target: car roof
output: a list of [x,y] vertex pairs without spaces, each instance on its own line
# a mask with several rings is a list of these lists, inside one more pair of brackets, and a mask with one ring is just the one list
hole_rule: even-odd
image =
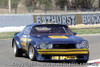
[[[32,23],[34,24],[30,24],[27,26],[32,25],[30,26],[41,25],[64,25],[66,24],[48,24],[36,23]],[[66,25],[66,26],[67,26],[68,25]]]

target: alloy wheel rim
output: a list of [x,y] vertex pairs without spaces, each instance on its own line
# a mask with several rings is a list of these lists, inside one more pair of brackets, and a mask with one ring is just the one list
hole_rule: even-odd
[[34,55],[34,50],[31,46],[29,50],[29,55],[30,59],[32,59]]
[[14,45],[14,53],[15,55],[17,50],[16,45]]

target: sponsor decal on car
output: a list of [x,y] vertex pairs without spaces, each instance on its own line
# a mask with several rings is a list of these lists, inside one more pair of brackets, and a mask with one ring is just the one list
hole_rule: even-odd
[[49,36],[49,38],[57,39],[58,38],[69,38],[66,36]]

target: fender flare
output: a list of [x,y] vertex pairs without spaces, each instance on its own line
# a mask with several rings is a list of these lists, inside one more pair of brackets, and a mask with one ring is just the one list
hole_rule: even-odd
[[31,44],[35,49],[36,43],[32,41],[31,41],[28,43],[28,49]]
[[20,40],[16,38],[13,38],[12,41],[12,49],[14,45],[14,42],[16,46],[19,50],[20,49],[22,48],[20,42]]

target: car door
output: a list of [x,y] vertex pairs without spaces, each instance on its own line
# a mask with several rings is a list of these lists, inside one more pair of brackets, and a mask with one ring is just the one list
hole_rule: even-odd
[[29,50],[27,48],[27,44],[30,39],[30,33],[32,26],[29,26],[25,27],[25,28],[22,32],[21,41],[21,45],[23,50]]

